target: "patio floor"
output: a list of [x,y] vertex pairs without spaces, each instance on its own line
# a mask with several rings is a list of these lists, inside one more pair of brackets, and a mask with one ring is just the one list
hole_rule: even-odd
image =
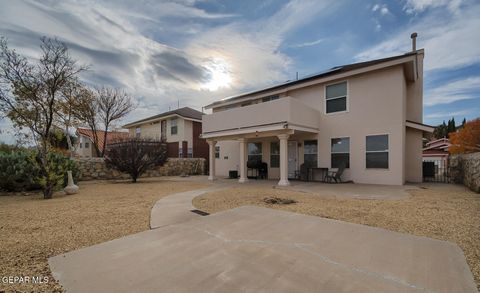
[[53,257],[49,261],[54,277],[70,292],[299,292],[477,292],[472,275],[458,246],[453,243],[399,233],[372,227],[258,207],[246,206],[177,224],[155,229]]

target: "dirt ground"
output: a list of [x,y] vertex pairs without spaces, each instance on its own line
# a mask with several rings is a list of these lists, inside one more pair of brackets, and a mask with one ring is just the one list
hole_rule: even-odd
[[[383,228],[395,231],[450,241],[459,245],[464,252],[478,287],[480,290],[480,195],[472,192],[460,186],[440,184],[410,191],[411,197],[407,199],[394,200],[337,199],[332,196],[290,191],[270,188],[250,187],[234,188],[207,193],[194,199],[193,203],[195,207],[206,212],[213,213],[245,205],[253,205],[284,210],[299,213],[323,217]],[[264,203],[264,199],[272,196],[296,200],[297,203],[285,205]]]
[[94,181],[80,183],[80,192],[75,195],[56,194],[53,199],[43,200],[40,194],[26,195],[8,195],[0,196],[0,277],[15,276],[37,276],[48,277],[49,282],[45,284],[17,284],[11,285],[0,282],[0,291],[15,292],[63,292],[62,287],[54,281],[48,266],[47,258],[69,251],[103,242],[149,229],[149,221],[150,209],[158,199],[173,193],[206,187],[202,183],[165,181],[154,179],[141,179],[139,183],[119,182],[120,183]]

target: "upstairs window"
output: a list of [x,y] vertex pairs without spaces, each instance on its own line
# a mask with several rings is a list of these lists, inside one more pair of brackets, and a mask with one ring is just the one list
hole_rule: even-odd
[[89,148],[89,142],[85,142],[85,148]]
[[348,136],[343,138],[332,138],[331,143],[331,168],[338,168],[344,164],[345,168],[349,168],[349,155],[350,147],[349,140]]
[[347,81],[339,83],[326,86],[325,96],[326,100],[326,105],[325,109],[326,113],[330,113],[341,112],[347,111]]
[[176,135],[178,131],[177,123],[177,119],[171,119],[171,135]]
[[370,136],[366,136],[366,168],[388,169],[389,165],[389,150],[388,135],[372,135]]

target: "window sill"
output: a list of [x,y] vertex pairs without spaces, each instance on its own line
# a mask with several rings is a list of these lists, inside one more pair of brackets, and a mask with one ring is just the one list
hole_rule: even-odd
[[349,113],[349,110],[344,110],[346,111],[342,111],[327,113],[325,111],[324,115],[331,116],[329,115],[341,114],[345,114]]

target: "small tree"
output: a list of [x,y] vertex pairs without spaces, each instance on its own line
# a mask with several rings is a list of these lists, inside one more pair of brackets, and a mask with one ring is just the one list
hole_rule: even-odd
[[137,182],[137,179],[146,171],[154,167],[163,165],[167,158],[167,144],[163,141],[142,138],[130,138],[110,143],[106,150],[105,161],[108,167],[130,175],[133,183]]
[[480,118],[478,118],[473,120],[466,122],[462,129],[458,130],[460,131],[450,133],[450,137],[451,145],[448,151],[453,154],[479,152],[480,150]]
[[41,55],[36,63],[19,54],[14,50],[9,49],[5,39],[0,38],[0,112],[9,118],[17,128],[29,128],[37,147],[37,160],[39,164],[44,197],[46,199],[51,198],[56,184],[56,169],[51,158],[51,142],[58,105],[62,92],[76,79],[78,75],[85,67],[77,65],[75,60],[70,57],[66,45],[55,39],[42,38]]

